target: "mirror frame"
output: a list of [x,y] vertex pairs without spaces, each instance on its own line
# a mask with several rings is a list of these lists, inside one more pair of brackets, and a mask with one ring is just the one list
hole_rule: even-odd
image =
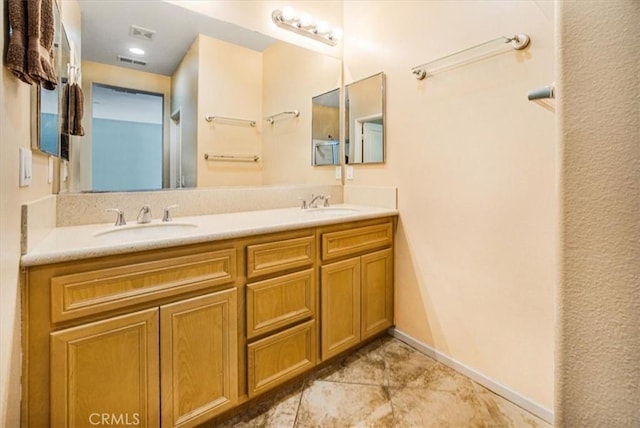
[[[385,125],[386,109],[386,77],[384,72],[380,72],[358,80],[344,86],[344,104],[345,130],[344,159],[346,165],[375,165],[384,164],[386,161],[386,129]],[[381,161],[371,162],[366,162],[362,161],[356,162],[349,160],[349,147],[347,145],[348,140],[350,144],[352,123],[356,119],[350,117],[350,102],[349,88],[359,83],[380,77],[380,102],[381,110],[380,112],[382,124],[382,148]]]

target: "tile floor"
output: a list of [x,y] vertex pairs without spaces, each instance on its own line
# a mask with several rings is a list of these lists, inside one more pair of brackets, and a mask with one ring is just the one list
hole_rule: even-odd
[[415,350],[402,342],[390,337],[385,337],[371,343],[350,356],[317,372],[295,385],[290,390],[270,399],[268,403],[260,403],[238,416],[223,423],[223,427],[412,427],[551,427],[547,423],[488,390],[455,371]]

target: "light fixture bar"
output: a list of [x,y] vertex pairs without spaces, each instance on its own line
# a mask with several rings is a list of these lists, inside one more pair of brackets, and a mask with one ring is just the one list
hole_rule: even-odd
[[336,46],[337,42],[334,32],[330,31],[324,32],[319,32],[318,28],[315,24],[303,23],[301,18],[296,16],[289,18],[285,18],[282,11],[277,9],[272,12],[272,20],[278,27],[286,29],[332,46]]

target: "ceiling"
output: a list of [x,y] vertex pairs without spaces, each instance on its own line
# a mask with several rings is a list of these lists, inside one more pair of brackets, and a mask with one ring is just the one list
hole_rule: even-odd
[[[171,76],[198,34],[202,34],[239,45],[257,51],[263,51],[277,40],[263,34],[200,14],[176,5],[159,0],[78,0],[82,15],[82,59],[164,75]],[[152,41],[132,37],[130,33],[132,25],[155,31]],[[146,66],[127,64],[118,60],[118,55],[147,62]],[[131,47],[141,48],[145,51],[145,55],[138,55],[128,52]]]

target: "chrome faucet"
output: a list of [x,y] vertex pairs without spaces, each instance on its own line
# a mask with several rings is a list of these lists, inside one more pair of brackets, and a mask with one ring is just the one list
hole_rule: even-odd
[[321,194],[314,196],[312,193],[312,198],[308,205],[309,208],[315,208],[319,207],[317,206],[318,200],[325,200],[325,196]]
[[177,203],[164,208],[163,216],[162,218],[162,222],[168,222],[172,221],[172,218],[170,212],[171,209],[178,207]]
[[150,223],[151,221],[151,213],[150,206],[148,205],[143,205],[143,206],[139,212],[137,218],[137,223],[139,224],[143,224]]
[[109,208],[111,209],[106,209],[106,211],[111,212],[116,212],[117,214],[117,218],[115,224],[115,226],[119,226],[126,225],[126,222],[124,216],[124,211],[121,210],[117,208]]

